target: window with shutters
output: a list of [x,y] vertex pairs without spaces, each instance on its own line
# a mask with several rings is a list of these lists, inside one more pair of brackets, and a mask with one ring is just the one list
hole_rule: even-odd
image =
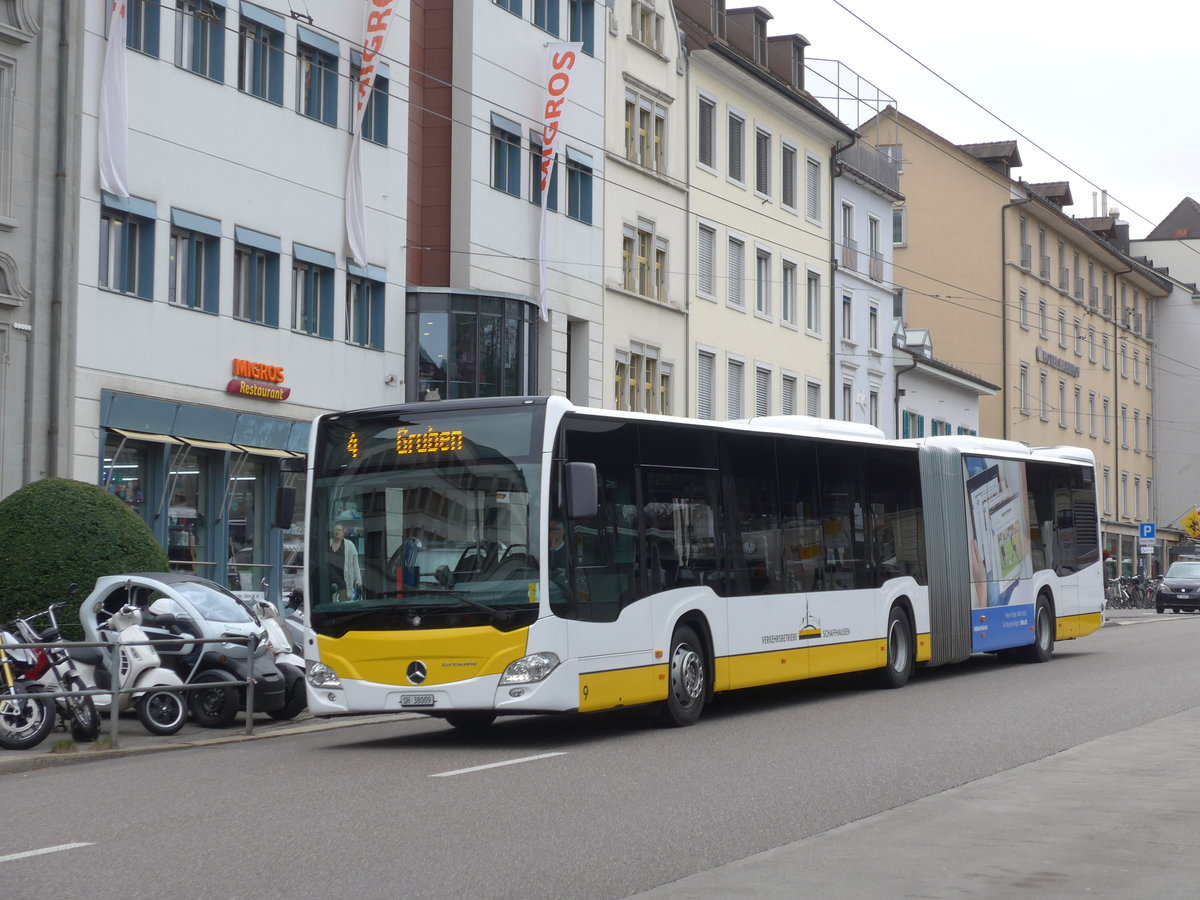
[[700,350],[697,356],[697,418],[710,420],[715,418],[713,398],[716,357],[714,353]]
[[728,243],[727,280],[727,305],[738,308],[744,308],[744,265],[745,245],[743,241],[737,238],[730,237]]
[[756,366],[755,373],[755,416],[766,416],[771,414],[771,405],[770,390],[772,378],[772,371],[768,368]]
[[796,414],[796,403],[797,377],[784,374],[781,379],[781,414],[786,415],[792,415]]
[[782,268],[781,295],[781,321],[787,325],[796,326],[797,322],[797,298],[798,282],[797,267],[794,262],[784,261]]
[[697,160],[698,164],[710,170],[715,170],[715,126],[716,100],[701,94],[698,99],[698,111]]
[[715,270],[715,251],[716,233],[715,229],[704,224],[699,224],[698,229],[697,252],[697,293],[704,298],[716,300]]
[[755,136],[755,163],[756,167],[755,180],[755,190],[757,195],[769,199],[771,194],[771,170],[772,166],[771,133],[760,127],[756,127]]
[[818,417],[821,415],[821,386],[819,382],[809,380],[806,385],[806,415]]
[[795,147],[788,145],[785,141],[782,145],[781,160],[781,186],[780,203],[786,209],[793,211],[797,210],[796,183],[796,170],[797,152]]
[[805,213],[807,218],[815,222],[821,221],[821,162],[813,156],[806,156],[806,186]]
[[727,176],[730,180],[739,184],[744,184],[745,178],[745,121],[742,116],[730,110],[728,117],[728,167]]
[[743,418],[744,374],[744,362],[734,359],[729,359],[727,363],[727,409],[726,418],[731,420]]

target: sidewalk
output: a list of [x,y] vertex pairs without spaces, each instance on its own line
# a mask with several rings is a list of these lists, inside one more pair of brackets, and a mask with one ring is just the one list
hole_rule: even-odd
[[396,722],[421,717],[414,713],[378,714],[317,719],[305,710],[291,721],[276,721],[264,715],[255,715],[252,735],[245,734],[244,714],[240,714],[236,726],[220,729],[205,729],[189,721],[177,734],[164,737],[149,734],[133,714],[123,715],[118,722],[118,749],[112,749],[109,741],[110,721],[106,715],[102,715],[103,725],[97,742],[74,744],[72,749],[55,752],[54,747],[70,740],[68,732],[55,730],[37,747],[24,751],[0,750],[0,775],[30,771],[42,768],[91,762],[132,754],[158,752],[189,747],[280,737],[292,734],[336,729],[371,723]]

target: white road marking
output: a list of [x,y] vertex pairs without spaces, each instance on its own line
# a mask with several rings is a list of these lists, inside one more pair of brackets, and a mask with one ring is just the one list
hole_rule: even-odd
[[51,853],[91,846],[93,842],[87,842],[83,843],[71,843],[11,854],[0,857],[0,863]]
[[543,754],[466,768],[434,774],[429,777],[447,777],[501,767],[558,756],[567,755],[566,752],[549,752]]

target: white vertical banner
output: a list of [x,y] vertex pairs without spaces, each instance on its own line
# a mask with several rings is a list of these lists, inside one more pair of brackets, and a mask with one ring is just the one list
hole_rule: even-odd
[[546,261],[546,231],[549,190],[561,134],[564,110],[568,101],[573,81],[573,69],[582,49],[582,42],[557,42],[547,44],[547,68],[540,168],[541,208],[538,255],[540,313],[543,320],[548,319]]
[[100,185],[103,190],[121,197],[128,197],[128,150],[127,146],[128,108],[126,61],[126,0],[112,0],[106,48],[101,78],[98,117],[98,158]]
[[356,101],[351,132],[352,144],[347,174],[345,196],[345,215],[348,242],[353,259],[360,266],[367,266],[364,181],[361,154],[361,126],[377,71],[378,58],[384,48],[389,32],[389,27],[396,5],[395,0],[368,0],[363,42],[361,47],[362,59],[356,90]]

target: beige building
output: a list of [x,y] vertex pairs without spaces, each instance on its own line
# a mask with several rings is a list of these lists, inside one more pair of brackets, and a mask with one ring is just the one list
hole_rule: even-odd
[[906,202],[894,211],[895,274],[906,326],[938,328],[947,363],[967,368],[1002,389],[980,400],[980,434],[1038,445],[1078,444],[1095,452],[1106,555],[1128,570],[1136,566],[1138,523],[1154,521],[1153,371],[1153,305],[1171,291],[1167,279],[1132,257],[1115,211],[1093,218],[1073,218],[1064,211],[1073,203],[1067,183],[1026,183],[1011,174],[1022,163],[1015,140],[958,146],[891,108],[860,127],[864,137],[901,159],[901,190]]
[[832,184],[833,155],[852,142],[854,132],[804,90],[804,38],[798,35],[768,36],[769,12],[760,6],[726,11],[724,0],[676,0],[675,5],[689,52],[688,107],[691,137],[688,169],[692,258],[688,341],[694,374],[689,413],[701,418],[738,419],[760,414],[801,413],[830,416]]

